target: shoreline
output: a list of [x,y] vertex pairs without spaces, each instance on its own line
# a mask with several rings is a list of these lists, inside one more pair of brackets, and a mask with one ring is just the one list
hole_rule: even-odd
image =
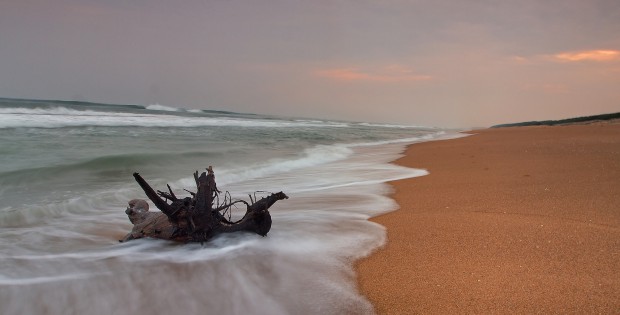
[[593,124],[544,127],[523,127],[476,130],[473,136],[411,144],[404,155],[392,163],[409,167],[428,169],[430,175],[390,182],[394,190],[391,196],[401,207],[397,210],[370,219],[386,227],[388,240],[384,246],[355,264],[359,291],[371,301],[378,314],[429,313],[613,313],[620,308],[620,210],[620,123],[597,123]]

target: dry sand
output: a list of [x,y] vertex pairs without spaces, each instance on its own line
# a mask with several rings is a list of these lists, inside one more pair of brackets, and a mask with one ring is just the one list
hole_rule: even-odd
[[387,227],[388,241],[385,247],[357,264],[360,290],[370,299],[379,314],[430,314],[469,313],[482,314],[539,313],[620,314],[620,124],[603,123],[599,124],[544,127],[524,127],[483,130],[464,138],[415,144],[409,147],[405,156],[395,163],[429,170],[431,175],[394,182],[394,197],[402,209],[371,219]]

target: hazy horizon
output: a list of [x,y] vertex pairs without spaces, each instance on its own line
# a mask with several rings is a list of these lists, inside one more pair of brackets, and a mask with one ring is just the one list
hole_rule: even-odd
[[270,1],[260,3],[245,1],[186,1],[174,4],[159,0],[126,2],[118,1],[70,0],[48,1],[8,1],[0,3],[0,97],[13,98],[70,100],[118,104],[162,105],[194,109],[203,109],[286,116],[446,127],[474,127],[521,121],[558,119],[618,112],[620,107],[620,1],[475,1],[466,3],[451,1],[361,1],[315,2]]

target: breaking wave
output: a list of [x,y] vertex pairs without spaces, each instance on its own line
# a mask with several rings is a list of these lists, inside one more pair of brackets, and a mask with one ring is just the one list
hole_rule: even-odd
[[211,127],[215,126],[222,127],[230,126],[237,127],[255,127],[278,128],[305,127],[346,127],[349,125],[342,123],[312,122],[260,119],[251,119],[227,117],[185,116],[152,113],[152,111],[146,111],[142,113],[116,112],[85,110],[77,110],[64,107],[42,108],[34,108],[10,107],[8,108],[0,108],[0,129],[5,128],[53,128],[94,126],[105,127]]

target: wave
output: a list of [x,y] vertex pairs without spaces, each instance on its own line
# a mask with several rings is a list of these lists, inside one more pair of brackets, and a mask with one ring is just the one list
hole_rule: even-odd
[[0,173],[0,182],[5,184],[14,183],[21,181],[29,181],[37,179],[53,178],[62,174],[66,175],[76,172],[92,172],[96,173],[100,176],[108,173],[113,176],[118,173],[124,174],[128,171],[132,172],[147,165],[156,167],[168,165],[172,161],[179,161],[184,159],[199,158],[209,158],[220,154],[220,153],[197,151],[189,151],[191,152],[173,153],[143,153],[125,154],[104,156],[84,161],[68,164],[41,167],[29,168]]
[[26,106],[41,106],[45,107],[54,106],[74,106],[92,108],[103,108],[108,107],[118,109],[145,109],[144,105],[124,104],[114,104],[98,103],[82,101],[51,100],[23,99],[4,98],[0,98],[0,106],[5,106],[9,107],[17,105]]
[[[371,142],[341,144],[325,145],[318,145],[304,150],[301,155],[296,158],[288,159],[276,158],[263,163],[218,172],[218,177],[221,185],[225,185],[272,176],[276,174],[303,169],[316,167],[330,163],[344,160],[350,158],[355,152],[355,148],[367,147],[371,147],[394,144],[412,143],[442,138],[451,136],[442,131],[416,137],[405,138],[390,140]],[[177,183],[186,186],[194,185],[194,179],[189,177],[181,180]],[[408,177],[425,175],[416,171],[415,174],[407,174]],[[390,178],[389,180],[402,179],[400,178]]]
[[165,114],[157,113],[141,113],[79,110],[63,107],[37,108],[13,107],[0,108],[0,129],[15,128],[52,128],[96,126],[103,127],[208,127],[217,126],[278,128],[303,127],[346,127],[349,125],[338,123],[322,123],[300,122],[285,120],[249,118],[219,117],[212,117]]
[[[265,177],[280,173],[322,165],[328,163],[346,159],[353,154],[353,150],[342,145],[319,145],[312,148],[305,149],[300,157],[292,159],[286,159],[276,158],[260,164],[229,170],[223,170],[220,174],[219,178],[224,179],[220,184],[225,185]],[[194,183],[193,179],[187,178],[181,182],[185,185],[190,185]]]
[[405,125],[391,124],[387,124],[371,123],[361,122],[356,125],[368,127],[388,128],[409,129],[437,129],[434,127],[430,127],[414,125]]
[[[89,110],[76,110],[60,106],[58,107],[37,107],[33,108],[21,107],[12,107],[0,108],[0,114],[13,114],[36,115],[58,115],[87,116],[97,116],[107,114],[109,115],[111,113]],[[115,113],[120,116],[127,115],[132,115],[134,114]]]
[[320,124],[338,126],[347,127],[351,125],[350,123],[344,122],[326,120],[310,119],[296,119],[293,121],[306,124]]
[[387,140],[376,141],[372,142],[363,142],[359,143],[349,144],[350,147],[373,146],[386,145],[392,144],[407,143],[413,143],[432,140],[442,137],[447,134],[443,131],[432,133],[420,136]]
[[0,275],[0,285],[7,286],[23,285],[23,286],[35,284],[52,283],[56,283],[60,281],[66,281],[79,280],[91,278],[100,276],[104,273],[93,274],[93,273],[81,273],[73,274],[50,276],[37,277],[25,278],[13,279]]
[[145,107],[147,110],[164,111],[176,112],[185,111],[185,109],[168,106],[157,104],[152,104]]

